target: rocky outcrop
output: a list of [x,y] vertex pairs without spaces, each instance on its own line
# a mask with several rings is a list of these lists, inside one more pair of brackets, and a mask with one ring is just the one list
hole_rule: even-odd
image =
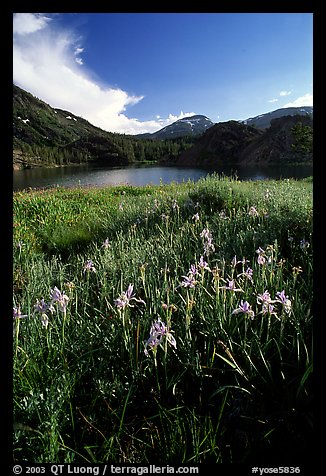
[[312,161],[312,153],[305,152],[295,147],[297,139],[293,132],[293,127],[297,124],[301,124],[312,128],[312,119],[307,116],[298,116],[287,116],[271,121],[271,127],[263,131],[253,127],[234,121],[230,121],[216,124],[212,127],[198,140],[194,146],[184,152],[178,160],[177,165],[188,166],[210,166],[243,163],[284,163],[305,162]]
[[271,120],[271,126],[259,137],[252,143],[247,146],[242,152],[239,158],[242,162],[249,163],[284,163],[305,162],[312,161],[312,153],[300,151],[296,148],[297,138],[292,129],[299,124],[313,128],[312,118],[308,116],[297,116],[287,116],[277,119]]
[[243,124],[252,126],[261,129],[266,129],[270,127],[272,120],[286,116],[296,116],[294,115],[307,116],[313,118],[313,106],[303,106],[301,107],[290,107],[282,108],[263,114],[241,121]]
[[264,133],[255,128],[241,124],[236,121],[229,121],[216,124],[212,127],[198,140],[194,146],[185,151],[180,157],[177,163],[181,166],[210,166],[238,162],[240,156],[244,148],[248,146],[253,141]]

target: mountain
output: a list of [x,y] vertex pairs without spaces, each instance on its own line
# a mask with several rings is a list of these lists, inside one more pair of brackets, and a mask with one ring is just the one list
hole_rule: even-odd
[[[172,165],[190,165],[197,166],[214,165],[219,163],[258,162],[299,162],[312,160],[312,108],[284,108],[242,121],[231,121],[214,124],[207,116],[197,115],[183,118],[153,134],[142,135],[137,137],[103,131],[86,120],[68,111],[56,109],[13,84],[13,156],[14,168],[76,164],[94,162],[107,166],[123,165],[148,161],[155,162],[159,161]],[[287,111],[290,115],[284,116]]]
[[313,117],[313,107],[309,106],[303,107],[293,107],[283,108],[279,109],[244,120],[239,122],[249,126],[255,127],[259,129],[265,129],[269,128],[273,119],[275,119],[286,116],[290,116],[299,115]]
[[203,115],[195,115],[180,119],[169,125],[152,134],[148,133],[142,134],[137,135],[138,138],[157,139],[161,140],[164,139],[173,139],[188,136],[199,136],[209,128],[213,126],[214,124],[209,118]]
[[[136,135],[135,137],[143,139],[164,139],[184,137],[198,137],[215,124],[207,117],[203,115],[193,115],[179,120],[165,127],[154,133],[147,133]],[[265,129],[269,128],[273,119],[291,115],[292,116],[297,115],[313,117],[313,107],[307,106],[305,107],[294,107],[278,109],[274,111],[259,115],[239,122],[245,125],[251,126],[260,129]]]
[[181,139],[165,140],[158,142],[144,139],[140,140],[135,137],[122,134],[107,132],[93,125],[86,120],[68,111],[53,108],[26,91],[13,84],[13,160],[15,169],[27,167],[78,164],[89,162],[94,162],[104,165],[113,166],[148,161],[157,161],[165,157],[174,160],[183,151],[193,143],[194,141]]
[[313,124],[310,115],[303,116],[302,115],[286,116],[272,120],[270,128],[263,130],[235,121],[217,123],[203,134],[192,147],[181,154],[176,164],[182,166],[212,166],[225,164],[250,163],[296,163],[312,161],[312,136]]
[[81,163],[93,158],[100,159],[106,157],[113,165],[118,161],[128,162],[126,155],[114,142],[113,135],[94,126],[84,119],[64,110],[55,109],[17,86],[13,84],[13,134],[14,162],[34,165],[41,164],[46,161],[56,163],[58,155],[59,164],[66,163]]

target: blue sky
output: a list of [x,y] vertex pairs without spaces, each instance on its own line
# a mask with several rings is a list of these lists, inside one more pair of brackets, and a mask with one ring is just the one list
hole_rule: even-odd
[[47,13],[15,13],[13,19],[13,82],[53,106],[67,110],[108,131],[132,134],[155,131],[184,116],[203,113],[214,122],[245,119],[283,107],[313,105],[313,13]]

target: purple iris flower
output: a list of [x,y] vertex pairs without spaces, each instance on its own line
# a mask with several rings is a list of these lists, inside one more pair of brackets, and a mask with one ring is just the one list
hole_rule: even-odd
[[66,310],[67,305],[69,301],[69,297],[64,293],[66,292],[62,292],[56,287],[53,288],[55,289],[51,289],[50,295],[52,304],[56,303],[58,306],[60,311],[64,313]]
[[252,311],[251,306],[247,301],[243,301],[241,300],[239,308],[235,309],[232,313],[233,314],[243,313],[248,315],[251,319],[253,319],[255,315],[253,309]]
[[149,354],[147,348],[148,347],[154,351],[162,341],[164,337],[165,337],[170,345],[176,349],[176,341],[173,335],[164,322],[163,323],[159,317],[152,325],[150,331],[150,335],[146,343],[144,352],[147,357]]
[[128,307],[132,307],[134,306],[130,304],[131,301],[135,301],[139,303],[145,304],[144,300],[138,299],[137,299],[133,293],[133,288],[135,287],[131,284],[129,284],[128,289],[121,294],[114,302],[117,308],[122,309],[123,309],[128,306]]

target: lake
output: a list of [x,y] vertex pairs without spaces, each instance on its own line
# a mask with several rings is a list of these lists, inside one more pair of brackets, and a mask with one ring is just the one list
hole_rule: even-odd
[[97,186],[127,184],[135,186],[176,182],[178,183],[190,180],[195,182],[213,172],[230,176],[236,173],[239,180],[259,180],[289,178],[301,179],[313,175],[313,165],[289,166],[260,166],[254,165],[223,167],[212,169],[187,168],[147,165],[112,167],[102,167],[91,165],[76,166],[49,168],[36,168],[21,170],[13,172],[13,190],[16,191],[31,187],[36,188],[55,186],[67,187],[80,186]]

